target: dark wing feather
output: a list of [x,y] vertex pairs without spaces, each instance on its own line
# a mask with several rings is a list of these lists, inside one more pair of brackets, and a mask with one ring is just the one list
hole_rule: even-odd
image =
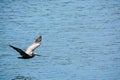
[[9,45],[9,46],[18,52],[19,52],[22,57],[31,57],[29,55],[24,52],[24,51],[19,48],[17,48],[11,45]]
[[42,36],[39,36],[35,41],[36,43],[40,43],[42,39]]

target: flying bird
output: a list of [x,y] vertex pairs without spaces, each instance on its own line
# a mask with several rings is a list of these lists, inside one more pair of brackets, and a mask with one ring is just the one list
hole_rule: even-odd
[[34,53],[34,50],[38,47],[40,46],[42,40],[42,36],[39,36],[35,41],[34,43],[29,46],[26,50],[27,51],[23,51],[22,49],[15,47],[11,45],[9,45],[9,46],[18,52],[20,52],[18,53],[22,56],[19,58],[23,58],[26,59],[31,58],[35,56],[41,56],[39,55]]

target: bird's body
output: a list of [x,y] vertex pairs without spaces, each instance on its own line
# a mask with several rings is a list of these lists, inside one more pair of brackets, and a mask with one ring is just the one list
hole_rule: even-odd
[[39,36],[34,43],[27,48],[26,51],[23,51],[22,49],[15,47],[11,45],[8,45],[11,47],[18,52],[19,52],[22,58],[31,58],[35,56],[36,55],[38,55],[34,53],[34,51],[38,46],[39,48],[42,38],[42,36]]

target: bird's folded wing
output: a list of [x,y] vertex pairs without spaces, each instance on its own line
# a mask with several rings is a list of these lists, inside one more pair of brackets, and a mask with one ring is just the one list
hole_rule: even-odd
[[9,46],[18,52],[19,52],[22,57],[29,57],[29,55],[25,53],[22,49],[14,47],[15,46],[10,45]]

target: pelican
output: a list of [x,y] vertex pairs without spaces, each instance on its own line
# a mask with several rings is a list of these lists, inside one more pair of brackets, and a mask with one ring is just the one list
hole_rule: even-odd
[[40,46],[42,38],[42,36],[39,36],[35,41],[34,43],[29,46],[26,50],[27,51],[23,51],[22,49],[15,47],[11,45],[9,45],[9,46],[18,52],[20,52],[18,53],[22,56],[19,58],[23,58],[26,59],[34,57],[35,55],[40,56],[40,55],[34,53],[34,50],[38,47]]

